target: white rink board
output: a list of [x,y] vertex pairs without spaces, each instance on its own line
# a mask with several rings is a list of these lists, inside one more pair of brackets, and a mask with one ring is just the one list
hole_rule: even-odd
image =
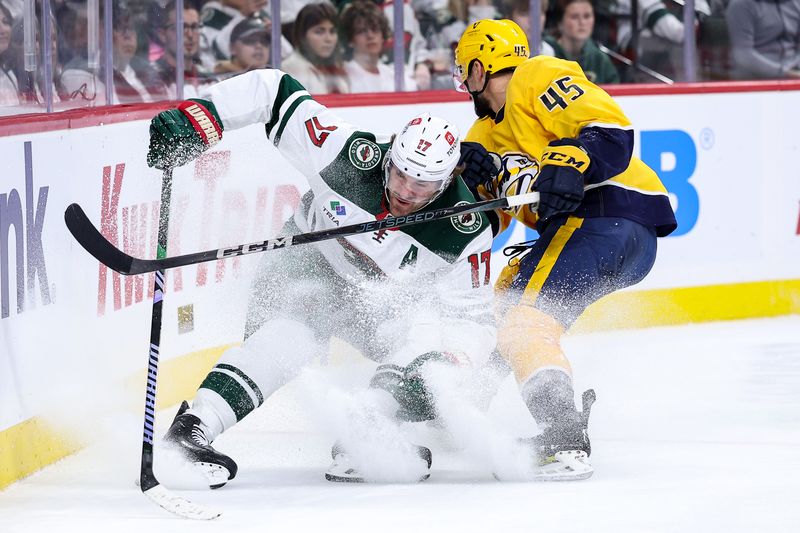
[[[0,323],[3,351],[0,357],[0,431],[60,404],[77,411],[91,408],[103,390],[144,367],[149,336],[149,277],[116,279],[109,272],[101,289],[101,267],[72,241],[61,216],[68,203],[79,202],[94,222],[100,225],[103,197],[112,198],[113,186],[104,192],[104,166],[112,184],[119,165],[125,163],[115,216],[106,215],[107,229],[116,224],[120,244],[126,239],[136,254],[154,258],[155,229],[154,202],[159,197],[160,173],[146,168],[147,121],[1,138],[0,146],[6,170],[0,178],[3,242],[9,254],[2,287],[9,306]],[[778,92],[618,97],[637,129],[637,150],[646,155],[671,189],[681,225],[680,235],[661,240],[658,262],[650,276],[636,288],[664,288],[800,278],[800,243],[798,221],[800,141],[793,130],[800,121],[797,92]],[[306,184],[265,139],[261,125],[230,133],[199,168],[193,164],[176,172],[169,255],[263,239],[275,234],[292,209],[275,204],[275,196],[296,201]],[[258,258],[249,258],[208,266],[204,285],[197,266],[169,274],[162,342],[163,359],[241,339],[250,270]],[[398,130],[410,116],[423,110],[451,119],[466,133],[473,116],[471,104],[463,102],[338,109],[343,118],[376,131]],[[178,333],[177,308],[193,304],[194,330]],[[17,228],[23,232],[21,288],[26,294],[22,311],[18,312]],[[32,179],[26,192],[25,144],[30,142]],[[520,228],[511,240],[501,236],[495,247],[526,237]],[[505,258],[496,253],[492,268],[496,276]],[[37,222],[41,228],[41,258],[37,252]],[[46,208],[38,206],[46,189]],[[114,294],[119,294],[119,309],[115,309]],[[176,291],[176,275],[182,282]]]
[[[146,168],[147,121],[140,121],[95,128],[4,138],[0,145],[8,171],[3,174],[3,191],[17,190],[25,229],[25,142],[31,145],[33,207],[45,187],[47,195],[44,208],[35,210],[35,216],[44,219],[41,235],[42,261],[26,250],[25,256],[40,266],[21,313],[17,308],[14,228],[9,239],[9,315],[1,320],[3,353],[0,362],[0,431],[51,407],[58,398],[91,410],[99,389],[115,386],[120,380],[141,370],[148,355],[152,276],[117,277],[96,262],[72,239],[63,222],[63,212],[69,203],[78,202],[97,226],[115,224],[120,246],[138,256],[154,257],[161,172]],[[263,136],[263,126],[226,134],[226,143],[199,165],[193,164],[175,171],[168,252],[178,254],[256,240],[275,235],[307,186],[291,172],[266,173],[279,157]],[[180,268],[168,273],[162,333],[162,359],[241,340],[250,272],[258,258],[251,257],[220,263]],[[192,304],[194,330],[178,334],[178,307]],[[113,181],[118,174],[122,184],[115,195]],[[27,277],[22,276],[23,289],[27,287]],[[107,216],[102,217],[104,196]]]

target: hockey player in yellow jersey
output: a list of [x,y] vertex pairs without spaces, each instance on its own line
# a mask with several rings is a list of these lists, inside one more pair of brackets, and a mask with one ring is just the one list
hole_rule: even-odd
[[633,155],[633,128],[622,110],[606,92],[589,81],[577,63],[546,56],[529,57],[528,41],[520,28],[510,20],[486,20],[469,25],[456,47],[454,80],[457,88],[471,95],[478,118],[462,143],[461,164],[466,167],[462,175],[476,196],[483,198],[509,196],[537,189],[541,196],[537,211],[528,206],[495,213],[492,221],[496,235],[515,218],[540,233],[537,241],[516,248],[523,252],[508,263],[497,283],[499,329],[497,350],[513,369],[521,394],[542,433],[531,440],[539,463],[539,477],[554,479],[581,479],[592,475],[587,422],[594,391],[583,393],[583,412],[576,411],[570,364],[561,347],[561,337],[588,305],[611,292],[635,284],[646,276],[655,261],[657,237],[669,235],[677,226],[666,190],[654,171]]

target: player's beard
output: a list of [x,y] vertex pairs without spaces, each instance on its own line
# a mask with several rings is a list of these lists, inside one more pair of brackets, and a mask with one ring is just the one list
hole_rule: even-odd
[[496,115],[485,96],[482,94],[473,94],[472,96],[474,108],[476,114],[479,118],[490,117],[493,119],[497,116]]

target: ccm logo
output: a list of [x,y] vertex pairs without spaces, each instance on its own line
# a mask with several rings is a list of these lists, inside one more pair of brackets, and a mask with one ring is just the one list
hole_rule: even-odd
[[252,253],[265,251],[284,247],[292,244],[292,236],[279,238],[267,240],[261,242],[242,245],[235,248],[223,249],[217,253],[217,258],[219,259],[244,255]]
[[549,152],[543,155],[543,160],[550,160],[563,163],[574,167],[579,169],[584,166],[585,162],[576,160],[574,157],[556,152]]

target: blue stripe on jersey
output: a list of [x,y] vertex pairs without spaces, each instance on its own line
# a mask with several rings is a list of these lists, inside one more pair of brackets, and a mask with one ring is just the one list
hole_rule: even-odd
[[668,235],[678,227],[668,196],[664,194],[654,195],[644,194],[612,185],[605,185],[587,191],[582,204],[573,214],[578,217],[591,218],[607,216],[624,218],[655,227],[657,236],[662,237]]
[[632,129],[608,128],[596,126],[584,127],[579,134],[578,139],[589,154],[591,161],[590,167],[584,174],[587,183],[600,183],[619,174],[628,169],[633,153],[634,137]]

